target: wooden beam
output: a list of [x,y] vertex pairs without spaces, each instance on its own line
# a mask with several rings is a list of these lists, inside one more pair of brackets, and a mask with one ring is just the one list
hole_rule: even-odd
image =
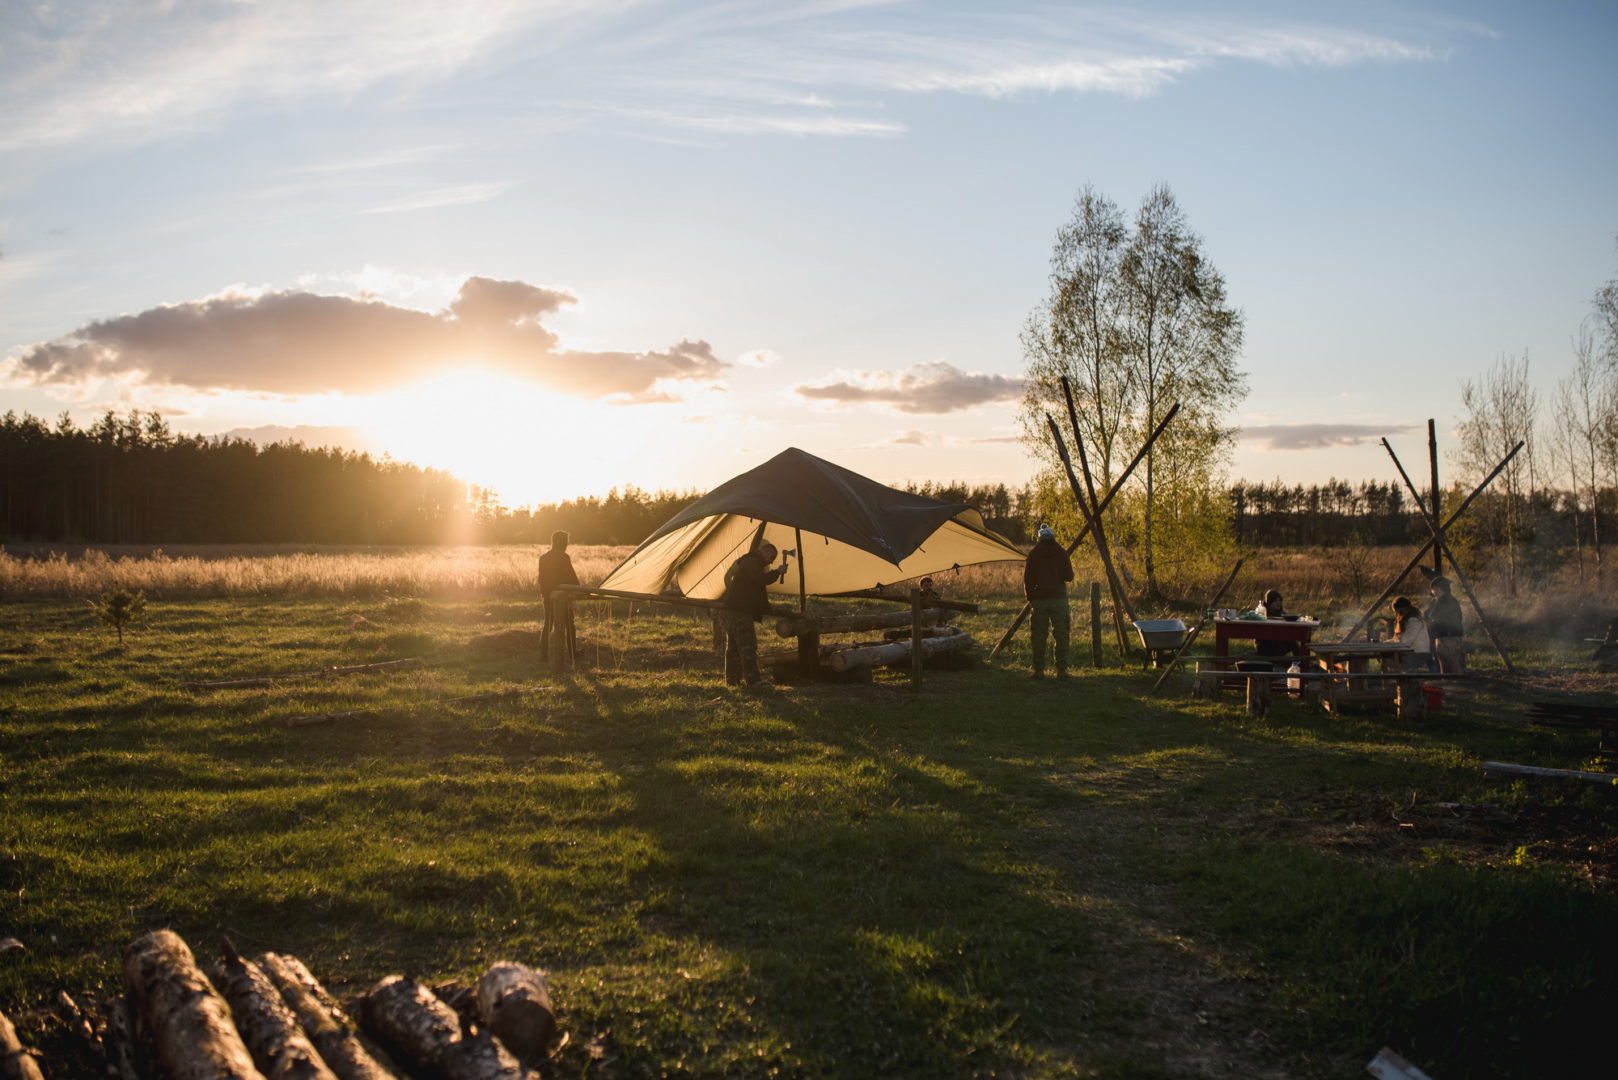
[[[1103,514],[1151,448],[1180,410],[1181,404],[1176,402],[1148,437],[1145,443],[1101,501],[1096,510]],[[991,661],[1007,645],[1031,612],[1031,604],[1025,603],[989,654]],[[1067,547],[1067,554],[1071,557],[1086,537],[1089,530],[1085,526]]]
[[1054,420],[1047,414],[1047,424],[1065,470],[1073,496],[1091,536],[1095,540],[1098,554],[1101,559],[1113,599],[1113,618],[1121,657],[1127,657],[1130,648],[1123,628],[1121,612],[1128,609],[1128,603],[1117,576],[1098,518],[1089,505],[1076,475],[1064,440]]
[[[1430,538],[1418,551],[1415,557],[1393,579],[1391,584],[1373,603],[1369,609],[1341,640],[1346,642],[1363,629],[1379,608],[1396,590],[1405,577],[1420,564],[1429,550],[1435,546],[1435,541]],[[1439,531],[1446,532],[1465,512],[1471,504],[1526,444],[1520,441],[1478,485],[1457,510],[1452,513],[1442,524]]]
[[1061,382],[1074,440],[1074,446],[1080,462],[1085,494],[1094,521],[1093,536],[1108,574],[1109,584],[1114,590],[1114,622],[1120,641],[1120,656],[1128,656],[1128,646],[1124,644],[1127,636],[1124,626],[1125,617],[1132,624],[1137,617],[1112,563],[1110,544],[1107,540],[1103,521],[1096,509],[1097,504],[1094,483],[1069,381],[1064,374]]
[[1516,674],[1511,660],[1462,570],[1459,561],[1448,548],[1447,539],[1433,516],[1429,514],[1404,467],[1385,436],[1381,441],[1394,463],[1422,518],[1435,542],[1434,551],[1439,554],[1435,566],[1441,567],[1441,559],[1447,555],[1457,581],[1475,610],[1488,638],[1496,650],[1507,672]]

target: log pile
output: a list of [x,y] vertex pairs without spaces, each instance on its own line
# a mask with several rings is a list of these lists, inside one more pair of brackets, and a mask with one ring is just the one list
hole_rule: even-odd
[[[972,664],[973,639],[957,627],[944,625],[948,610],[929,607],[918,612],[865,612],[841,615],[800,615],[779,617],[774,624],[779,637],[797,637],[797,649],[772,651],[760,654],[760,665],[778,669],[795,667],[799,675],[838,682],[858,677],[868,681],[875,667],[908,667],[913,661],[912,637],[919,637],[922,661],[926,666],[963,667]],[[821,635],[882,632],[882,640],[824,641]]]
[[398,974],[385,977],[357,999],[357,1025],[299,959],[269,951],[249,961],[227,939],[213,964],[200,965],[187,943],[171,930],[157,930],[134,941],[122,952],[124,994],[82,1010],[67,994],[59,994],[57,1014],[72,1044],[53,1047],[49,1058],[23,1044],[9,1019],[0,1013],[0,1080],[41,1080],[95,1074],[118,1080],[399,1080],[402,1076],[439,1080],[534,1080],[548,1061],[557,1025],[544,975],[518,963],[502,962],[491,966],[478,981],[476,1011],[459,1014],[426,986]]

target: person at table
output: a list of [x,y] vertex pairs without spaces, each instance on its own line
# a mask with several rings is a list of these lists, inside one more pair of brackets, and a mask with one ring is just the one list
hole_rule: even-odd
[[1431,649],[1440,672],[1447,674],[1458,674],[1464,671],[1464,631],[1461,608],[1458,601],[1451,593],[1449,582],[1444,577],[1434,577],[1430,584],[1430,601],[1423,614],[1431,642]]
[[1050,526],[1042,524],[1037,531],[1037,542],[1026,557],[1024,575],[1025,596],[1031,608],[1032,677],[1038,679],[1044,676],[1047,637],[1054,638],[1054,652],[1058,678],[1066,678],[1071,619],[1067,596],[1067,584],[1073,580],[1074,572],[1068,554],[1058,542]]
[[1400,596],[1394,600],[1393,640],[1411,646],[1412,652],[1405,657],[1405,671],[1432,671],[1433,663],[1431,637],[1425,620],[1413,602],[1408,597]]
[[[1282,595],[1276,589],[1270,589],[1265,594],[1263,599],[1255,610],[1267,619],[1281,619],[1285,614]],[[1270,657],[1290,655],[1294,652],[1293,642],[1284,640],[1257,639],[1255,643],[1255,653],[1262,657]]]

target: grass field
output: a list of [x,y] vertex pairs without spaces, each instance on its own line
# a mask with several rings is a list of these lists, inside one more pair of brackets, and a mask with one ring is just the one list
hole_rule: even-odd
[[[503,591],[365,589],[154,596],[122,649],[77,596],[7,599],[0,648],[0,931],[27,946],[0,956],[0,1007],[47,1050],[63,1038],[48,1014],[59,987],[80,996],[114,992],[120,946],[149,928],[172,926],[203,952],[228,934],[242,950],[292,952],[344,992],[398,970],[430,981],[474,978],[488,961],[509,956],[548,969],[566,1040],[553,1076],[1054,1077],[1351,1076],[1385,1044],[1440,1078],[1544,1075],[1586,1059],[1618,998],[1618,807],[1603,789],[1488,784],[1476,768],[1486,758],[1573,768],[1588,765],[1595,735],[1529,728],[1521,706],[1535,695],[1611,701],[1615,684],[1552,654],[1524,654],[1525,687],[1480,679],[1419,725],[1375,715],[1341,718],[1286,700],[1255,722],[1232,701],[1194,702],[1182,676],[1158,697],[1139,668],[1081,669],[1071,681],[1029,681],[1025,646],[989,669],[935,673],[919,696],[895,673],[867,685],[806,685],[747,695],[725,689],[710,652],[706,619],[594,602],[580,609],[582,671],[559,680],[496,632],[535,626],[532,601]],[[268,689],[186,690],[180,684],[410,657],[430,660],[421,670],[282,682]],[[1014,608],[1003,593],[967,623],[981,641],[995,638]],[[331,724],[288,728],[291,716],[375,709]],[[516,687],[531,694],[456,704],[449,699]]]

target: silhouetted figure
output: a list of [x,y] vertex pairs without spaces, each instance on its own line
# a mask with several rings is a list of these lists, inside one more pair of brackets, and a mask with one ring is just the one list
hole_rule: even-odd
[[1032,609],[1031,634],[1033,678],[1043,678],[1047,637],[1053,637],[1057,674],[1061,679],[1067,677],[1067,660],[1071,621],[1066,585],[1073,580],[1074,572],[1066,551],[1058,544],[1053,530],[1047,525],[1041,525],[1037,533],[1037,541],[1025,560],[1024,580],[1025,596]]
[[1451,594],[1449,583],[1444,577],[1434,577],[1430,584],[1431,600],[1425,611],[1424,616],[1431,639],[1432,650],[1440,671],[1446,674],[1458,674],[1464,672],[1464,631],[1462,613],[1458,600]]
[[559,529],[552,534],[550,549],[538,558],[538,579],[544,605],[544,620],[540,650],[548,657],[552,632],[564,633],[569,657],[577,658],[576,633],[570,604],[554,605],[550,596],[558,586],[580,584],[567,550],[570,534]]
[[[1265,594],[1263,599],[1256,609],[1258,613],[1269,619],[1280,619],[1286,614],[1282,596],[1276,589],[1270,589]],[[1292,641],[1259,639],[1255,641],[1255,651],[1258,656],[1269,657],[1288,655],[1294,652]]]
[[778,551],[773,544],[766,542],[737,559],[726,572],[724,592],[721,599],[726,619],[725,677],[727,684],[734,686],[767,686],[758,666],[756,622],[769,612],[768,585],[783,578],[787,570],[787,556],[777,568],[770,568]]

